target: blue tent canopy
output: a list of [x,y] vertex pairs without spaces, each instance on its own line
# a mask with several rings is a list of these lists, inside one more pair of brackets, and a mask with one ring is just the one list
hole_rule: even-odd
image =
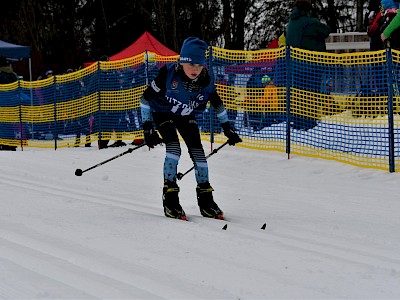
[[31,50],[29,46],[24,46],[10,43],[0,40],[0,57],[4,57],[8,59],[8,60],[12,60],[16,61],[24,59],[29,59],[29,73],[30,81],[32,81],[32,76],[31,55]]
[[29,46],[23,46],[6,42],[0,40],[0,56],[10,59],[18,60],[23,59],[27,59],[31,57],[31,51]]

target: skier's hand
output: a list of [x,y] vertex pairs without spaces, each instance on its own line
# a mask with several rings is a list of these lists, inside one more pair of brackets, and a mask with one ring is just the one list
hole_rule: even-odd
[[149,148],[154,148],[154,146],[155,146],[162,143],[162,140],[158,134],[158,132],[154,129],[152,124],[150,121],[146,121],[143,125],[144,135],[144,140],[146,144]]
[[221,126],[223,128],[224,134],[228,139],[228,144],[230,145],[234,145],[237,143],[243,142],[242,141],[242,140],[239,136],[231,127],[229,122],[224,122],[226,123],[222,123]]

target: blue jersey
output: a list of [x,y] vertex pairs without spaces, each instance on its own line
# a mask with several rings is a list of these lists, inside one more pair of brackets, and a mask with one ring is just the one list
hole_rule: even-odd
[[[175,63],[171,63],[166,66],[168,71],[165,86],[165,91],[157,94],[149,103],[153,112],[170,112],[177,115],[186,116],[198,112],[202,112],[205,108],[211,94],[215,92],[215,87],[213,79],[211,77],[208,85],[199,89],[194,91],[188,90],[178,74],[175,70]],[[157,92],[160,88],[156,86],[156,82],[152,81],[151,86]]]
[[150,120],[152,112],[160,113],[166,113],[178,116],[184,116],[193,115],[204,111],[209,100],[216,111],[217,115],[221,122],[227,122],[227,115],[221,99],[217,93],[212,74],[209,74],[207,70],[203,69],[202,73],[194,80],[184,79],[186,76],[180,66],[175,63],[170,63],[162,67],[157,77],[151,83],[145,91],[141,100],[141,108],[143,121]]

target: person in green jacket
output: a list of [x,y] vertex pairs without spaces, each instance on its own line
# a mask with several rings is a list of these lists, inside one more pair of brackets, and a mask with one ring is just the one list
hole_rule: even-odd
[[289,17],[289,21],[286,32],[286,44],[294,47],[312,51],[317,51],[322,52],[326,51],[326,46],[325,39],[330,35],[330,29],[328,25],[321,23],[318,19],[311,16],[312,5],[310,0],[295,0],[294,7]]
[[[397,33],[397,29],[399,29],[400,25],[400,11],[399,9],[396,15],[389,24],[386,28],[382,33],[381,36],[381,40],[384,42],[390,38],[395,30]],[[400,1],[396,1],[394,2],[398,2]]]

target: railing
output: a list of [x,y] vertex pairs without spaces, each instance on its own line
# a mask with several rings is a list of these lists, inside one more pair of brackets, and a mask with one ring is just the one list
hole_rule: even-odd
[[370,47],[370,43],[369,38],[366,32],[349,32],[345,33],[331,33],[329,37],[326,40],[326,45],[327,51],[338,53],[358,52],[363,51],[369,51]]

